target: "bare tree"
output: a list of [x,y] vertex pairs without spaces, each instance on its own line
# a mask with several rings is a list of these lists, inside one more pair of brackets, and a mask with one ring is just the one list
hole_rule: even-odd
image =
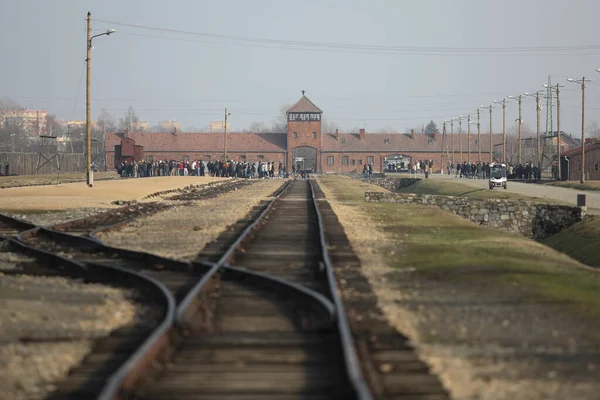
[[261,133],[270,132],[271,128],[265,123],[261,121],[256,121],[252,123],[251,123],[250,127],[246,130],[246,132],[253,133]]
[[[104,132],[112,132],[116,131],[117,127],[116,120],[106,109],[102,109],[97,121],[96,125],[98,129]],[[135,114],[135,111],[132,112]]]
[[119,119],[119,128],[125,130],[126,128],[129,132],[133,132],[137,126],[139,122],[139,118],[137,115],[133,106],[129,106],[125,113],[124,117]]
[[49,114],[46,119],[47,134],[51,136],[62,136],[64,133],[64,127],[59,124],[55,115],[53,114]]
[[587,132],[587,136],[591,137],[592,138],[600,138],[600,125],[597,121],[593,120],[588,123],[586,128]]

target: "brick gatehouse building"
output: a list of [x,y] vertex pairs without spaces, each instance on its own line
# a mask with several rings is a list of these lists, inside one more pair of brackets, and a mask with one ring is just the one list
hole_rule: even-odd
[[[297,169],[312,169],[319,172],[361,172],[363,163],[372,163],[374,171],[378,172],[386,168],[386,161],[403,162],[407,165],[409,161],[433,160],[434,171],[439,171],[441,166],[446,168],[448,157],[457,161],[478,161],[479,153],[483,162],[489,161],[489,134],[481,134],[479,145],[476,132],[471,132],[470,144],[465,127],[462,133],[462,153],[460,149],[461,140],[456,128],[454,134],[454,153],[452,153],[452,142],[449,131],[444,141],[443,134],[407,133],[368,133],[363,129],[356,133],[321,132],[322,111],[304,94],[287,112],[288,128],[286,133],[248,133],[228,132],[226,139],[224,133],[148,133],[144,132],[122,133],[110,133],[106,135],[107,165],[114,165],[115,147],[125,135],[134,139],[136,145],[144,146],[144,157],[149,160],[210,160],[223,159],[226,150],[228,159],[252,162],[261,160],[283,162],[291,172],[293,164]],[[502,137],[494,134],[494,143],[502,143]]]

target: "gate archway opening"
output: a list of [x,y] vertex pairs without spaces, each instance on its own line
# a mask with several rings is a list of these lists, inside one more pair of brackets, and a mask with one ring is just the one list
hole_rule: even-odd
[[384,172],[408,172],[408,165],[412,159],[410,156],[401,154],[392,154],[394,155],[389,155],[384,158]]
[[311,147],[307,146],[303,146],[297,147],[292,151],[292,164],[294,172],[308,172],[313,173],[317,172],[317,152],[316,148]]

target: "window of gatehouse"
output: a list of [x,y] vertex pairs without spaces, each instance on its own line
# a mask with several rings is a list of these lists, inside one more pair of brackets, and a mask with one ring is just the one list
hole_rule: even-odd
[[341,143],[344,144],[346,144],[346,139],[342,139]]
[[264,159],[264,155],[258,155],[258,159],[263,160]]
[[349,157],[347,156],[343,156],[342,159],[342,164],[344,165],[348,165],[349,163]]
[[389,138],[385,138],[387,139],[384,139],[384,144],[389,144],[390,143],[390,139]]
[[246,160],[246,155],[244,154],[245,155],[240,155],[240,159],[242,160]]
[[352,159],[351,161],[351,165],[354,165],[352,166],[356,165],[356,160]]
[[370,164],[374,164],[374,157],[372,156],[368,156],[368,163]]
[[185,163],[189,162],[189,156],[184,156],[184,162],[187,162]]
[[208,160],[212,159],[211,158],[211,155],[205,155],[204,158]]
[[297,132],[293,132],[293,138],[296,139],[297,137]]
[[358,163],[359,165],[363,165],[363,164],[362,160],[359,160]]
[[317,138],[317,136],[316,132],[312,132],[312,138],[315,139]]
[[595,164],[595,172],[600,172],[600,164]]
[[147,156],[146,158],[147,162],[148,162],[152,163],[153,161],[153,156]]
[[332,156],[328,156],[328,165],[334,165],[334,157]]

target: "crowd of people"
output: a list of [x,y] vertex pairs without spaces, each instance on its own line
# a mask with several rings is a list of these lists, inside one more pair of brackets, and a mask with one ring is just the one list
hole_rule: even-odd
[[249,178],[280,178],[286,176],[286,168],[281,161],[279,163],[268,161],[251,162],[228,160],[209,161],[199,160],[190,162],[181,160],[179,161],[173,160],[169,161],[163,160],[156,161],[142,160],[140,161],[122,162],[117,169],[120,176],[125,177],[134,177],[138,178],[142,177],[165,176],[201,176],[224,177]]
[[[453,175],[457,178],[482,179],[489,179],[490,173],[490,162],[470,162],[464,161],[461,163],[448,162],[447,173],[449,175]],[[526,164],[507,165],[507,179],[526,180],[541,180],[541,171],[537,166],[531,163],[524,163]]]

